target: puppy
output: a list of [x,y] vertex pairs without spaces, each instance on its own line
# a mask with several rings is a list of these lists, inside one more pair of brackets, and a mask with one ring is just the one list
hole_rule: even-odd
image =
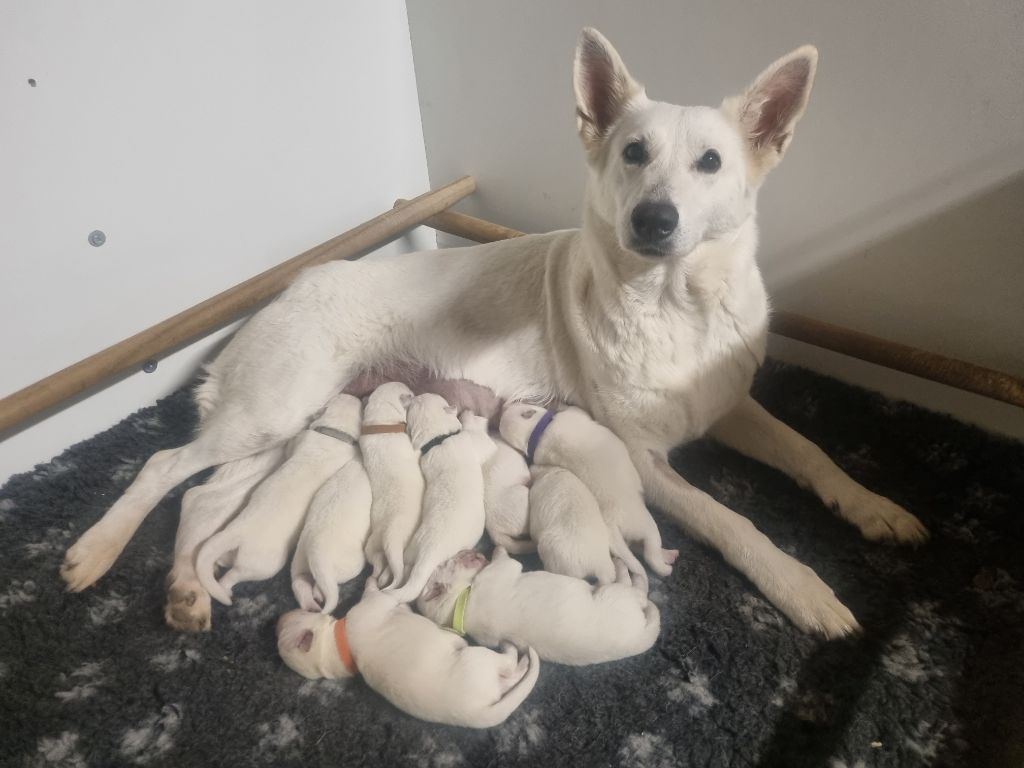
[[447,561],[436,570],[417,602],[418,611],[443,626],[451,626],[461,594],[470,589],[461,606],[462,629],[476,641],[491,647],[506,642],[531,646],[543,660],[573,665],[600,663],[643,653],[653,645],[660,631],[660,616],[656,605],[647,602],[643,589],[631,583],[628,569],[619,560],[616,583],[594,587],[579,579],[543,571],[523,572],[521,565],[498,546],[489,565],[485,557],[476,552],[465,551]]
[[[196,570],[200,583],[218,601],[230,605],[232,587],[239,582],[271,578],[284,566],[300,532],[310,502],[322,484],[354,456],[355,446],[333,435],[338,433],[350,435],[358,431],[360,406],[358,399],[341,393],[330,400],[319,417],[293,443],[287,461],[256,489],[244,510],[223,530],[206,541],[198,552]],[[214,575],[215,565],[226,562],[231,558],[231,568],[218,579]]]
[[196,554],[202,544],[221,528],[245,506],[254,488],[280,465],[285,457],[285,445],[280,445],[258,454],[221,465],[204,484],[190,488],[182,497],[180,517],[174,548],[174,562],[168,577],[167,602],[165,608],[165,620],[172,628],[184,631],[209,631],[211,624],[211,606],[210,595],[199,582],[195,569]]
[[364,552],[373,569],[373,575],[380,578],[381,583],[400,583],[404,575],[404,552],[420,519],[424,487],[418,456],[406,432],[406,411],[413,398],[410,388],[398,382],[388,382],[380,386],[370,394],[365,407],[359,445],[372,492],[371,517],[371,530]]
[[529,495],[529,530],[545,570],[582,579],[593,576],[601,585],[616,581],[616,572],[610,553],[608,528],[603,519],[596,500],[589,490],[574,474],[560,467],[538,465],[534,467]]
[[[357,450],[351,460],[326,482],[315,495],[309,509],[291,565],[292,589],[299,604],[304,610],[330,613],[336,608],[338,600],[338,585],[357,577],[365,565],[364,547],[369,533],[372,500],[369,480]],[[358,436],[348,436],[354,441]]]
[[506,408],[500,420],[500,433],[512,445],[526,455],[528,462],[563,467],[576,475],[593,494],[608,528],[611,552],[626,563],[631,572],[643,575],[644,571],[629,549],[627,542],[641,541],[645,560],[654,572],[664,577],[671,573],[671,565],[678,556],[678,551],[662,549],[660,533],[644,502],[641,481],[625,445],[610,430],[596,422],[580,408],[569,407],[555,414],[535,406],[516,404]]
[[469,646],[463,637],[443,630],[427,618],[415,614],[407,604],[399,603],[392,594],[379,591],[375,578],[368,578],[362,600],[340,621],[323,614],[291,610],[278,621],[278,647],[281,657],[290,668],[307,678],[341,678],[361,674],[369,686],[398,708],[425,721],[482,729],[500,724],[522,703],[533,688],[539,672],[539,658],[532,648],[523,657],[509,644],[499,654],[489,649]]
[[[479,461],[482,465],[489,462],[497,451],[497,445],[489,433],[488,428],[488,418],[467,409],[462,411],[459,416],[459,420],[465,433],[472,438],[473,447],[477,454]],[[450,403],[457,407],[457,403]]]
[[535,551],[536,545],[530,540],[529,519],[529,488],[531,480],[530,470],[521,454],[500,437],[495,437],[495,452],[483,468],[484,480],[484,503],[487,531],[494,544],[506,548],[510,553],[519,554]]
[[407,582],[391,594],[398,600],[406,602],[416,599],[437,566],[461,550],[475,546],[483,534],[485,523],[483,504],[483,480],[480,459],[473,434],[462,431],[462,424],[456,414],[456,409],[436,394],[424,394],[414,398],[408,410],[408,428],[413,447],[420,453],[420,465],[425,482],[421,521],[406,552],[406,562],[413,566]]

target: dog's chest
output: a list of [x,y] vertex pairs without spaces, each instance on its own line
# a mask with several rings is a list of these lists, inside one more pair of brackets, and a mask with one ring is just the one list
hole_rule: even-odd
[[593,414],[621,434],[640,430],[646,439],[655,438],[667,448],[702,435],[748,393],[755,371],[764,358],[767,302],[762,292],[745,302],[743,313],[731,312],[724,303],[706,312],[675,308],[605,319],[597,325],[587,367]]

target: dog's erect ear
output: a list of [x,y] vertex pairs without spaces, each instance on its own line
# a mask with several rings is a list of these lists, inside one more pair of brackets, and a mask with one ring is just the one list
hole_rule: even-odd
[[573,81],[576,100],[577,128],[582,141],[588,152],[599,148],[610,129],[621,116],[629,101],[643,93],[643,87],[632,78],[615,49],[601,33],[592,28],[586,28],[581,32],[575,55]]
[[747,140],[750,161],[748,167],[753,181],[757,182],[780,161],[791,140],[795,125],[805,110],[815,75],[818,53],[816,48],[806,45],[781,58],[768,67],[743,94],[724,100],[723,110],[733,116]]

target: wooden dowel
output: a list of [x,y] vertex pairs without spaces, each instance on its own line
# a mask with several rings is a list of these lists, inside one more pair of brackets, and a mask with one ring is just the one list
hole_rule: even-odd
[[[770,330],[774,333],[845,355],[1024,408],[1024,379],[981,366],[915,348],[790,312],[780,310],[773,313]],[[490,242],[525,234],[466,214],[444,211],[431,217],[423,223],[440,231],[478,242]]]
[[332,260],[354,258],[386,243],[475,191],[475,179],[467,176],[419,196],[405,204],[385,212],[362,224],[176,315],[14,393],[0,400],[0,434],[69,398],[144,362],[176,350],[240,318],[285,288],[295,275],[304,268]]

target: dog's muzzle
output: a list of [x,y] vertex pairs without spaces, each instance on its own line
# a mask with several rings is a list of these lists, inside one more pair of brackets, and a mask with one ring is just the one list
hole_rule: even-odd
[[679,215],[677,209],[669,203],[654,202],[645,202],[637,205],[631,215],[631,223],[635,246],[638,251],[647,255],[664,255],[661,246],[673,233],[676,229],[679,221]]

